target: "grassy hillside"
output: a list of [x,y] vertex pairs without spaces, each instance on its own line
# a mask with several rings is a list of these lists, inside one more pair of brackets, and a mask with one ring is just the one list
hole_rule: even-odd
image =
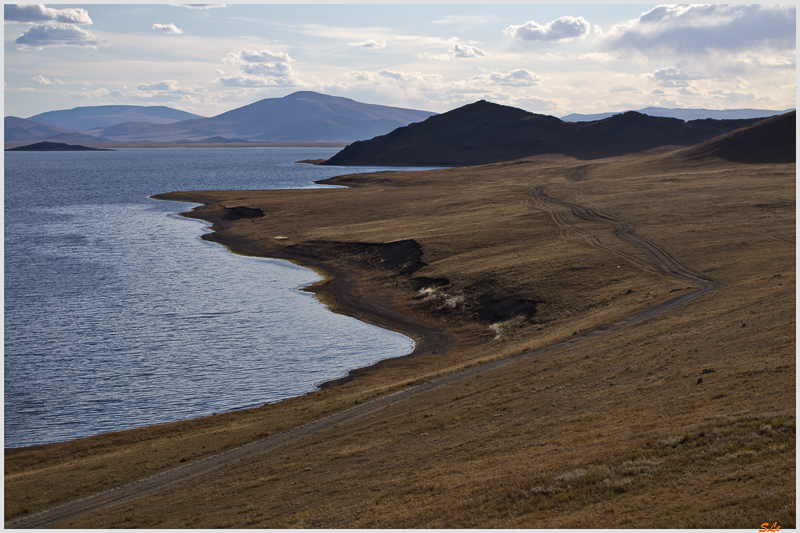
[[[530,196],[535,187],[547,185],[547,195],[636,225],[636,231],[685,267],[719,283],[721,287],[684,306],[620,331],[529,357],[442,386],[165,489],[57,524],[61,527],[465,527],[566,528],[647,527],[758,528],[764,521],[795,528],[795,303],[795,164],[737,164],[711,155],[676,153],[585,162],[552,157],[449,170],[347,176],[331,180],[350,189],[283,191],[217,191],[163,195],[168,199],[208,203],[193,214],[215,222],[213,238],[241,252],[294,258],[346,277],[351,293],[375,305],[372,310],[335,299],[334,281],[315,288],[333,307],[375,322],[384,311],[450,334],[456,343],[450,350],[386,362],[338,386],[260,408],[6,453],[5,518],[22,516],[132,480],[192,462],[443,375],[563,341],[691,291],[695,287],[658,270],[647,255],[616,236],[612,225],[578,218],[572,210]],[[506,314],[486,313],[499,302],[529,302],[528,307],[500,306]],[[259,210],[264,217],[230,216]],[[414,241],[388,250],[380,244]]]

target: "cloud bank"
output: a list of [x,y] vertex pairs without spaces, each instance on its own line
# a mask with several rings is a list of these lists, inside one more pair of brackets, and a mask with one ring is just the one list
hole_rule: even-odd
[[32,50],[39,50],[49,47],[76,46],[90,47],[95,48],[105,42],[92,33],[73,24],[59,24],[48,25],[35,25],[14,41],[18,49],[27,51]]
[[796,9],[794,5],[660,5],[630,22],[612,27],[605,39],[608,47],[616,50],[635,51],[654,55],[672,53],[696,54],[717,50],[733,52],[762,47],[784,50],[796,48]]

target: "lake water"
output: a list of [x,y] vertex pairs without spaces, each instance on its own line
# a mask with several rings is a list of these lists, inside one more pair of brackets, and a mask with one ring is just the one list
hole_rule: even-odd
[[283,261],[243,257],[230,253],[224,247],[201,240],[206,224],[176,215],[191,208],[190,204],[152,200],[149,195],[176,190],[302,188],[317,187],[312,181],[347,173],[377,170],[368,168],[324,167],[294,163],[299,160],[331,157],[337,150],[325,148],[257,148],[177,149],[126,149],[113,152],[5,152],[4,441],[5,448],[47,443],[260,405],[313,391],[318,383],[345,375],[348,370],[412,352],[414,343],[406,337],[331,312],[301,288],[320,279],[316,273]]

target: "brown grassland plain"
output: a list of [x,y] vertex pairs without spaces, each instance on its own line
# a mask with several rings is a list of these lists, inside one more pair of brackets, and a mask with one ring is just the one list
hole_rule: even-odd
[[[672,153],[585,162],[559,157],[542,157],[478,167],[347,176],[331,181],[351,188],[292,191],[218,191],[169,194],[163,198],[205,203],[192,214],[214,222],[213,238],[239,252],[290,258],[347,273],[351,290],[379,308],[445,331],[456,341],[451,350],[386,361],[342,384],[259,408],[5,453],[5,515],[7,521],[212,455],[439,376],[556,342],[656,305],[695,288],[658,270],[644,253],[615,236],[612,225],[579,219],[568,209],[532,197],[533,188],[547,184],[548,196],[603,212],[636,225],[637,233],[665,250],[683,266],[721,284],[719,288],[665,314],[614,333],[527,358],[455,382],[316,433],[308,437],[142,497],[59,523],[59,527],[494,527],[548,528],[647,527],[756,528],[766,522],[795,528],[795,164],[739,164]],[[411,263],[381,255],[364,243],[389,243],[413,238],[421,254],[414,273],[402,273]],[[485,302],[525,302],[530,315],[507,316],[480,314]],[[381,318],[333,300],[328,282],[313,289],[334,308],[379,324]],[[262,217],[230,217],[234,206],[262,210]]]

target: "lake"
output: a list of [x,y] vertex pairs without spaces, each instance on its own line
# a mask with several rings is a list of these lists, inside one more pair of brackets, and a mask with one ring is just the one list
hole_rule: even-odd
[[333,313],[301,288],[320,279],[316,273],[284,261],[239,256],[199,238],[207,230],[204,222],[177,216],[192,205],[149,199],[155,193],[182,190],[313,188],[313,181],[347,173],[385,170],[361,167],[324,167],[295,163],[300,160],[329,158],[337,148],[172,148],[168,149],[124,149],[112,152],[5,152],[4,441],[5,448],[48,443],[261,405],[314,390],[316,385],[382,359],[404,355],[414,350],[412,339]]

